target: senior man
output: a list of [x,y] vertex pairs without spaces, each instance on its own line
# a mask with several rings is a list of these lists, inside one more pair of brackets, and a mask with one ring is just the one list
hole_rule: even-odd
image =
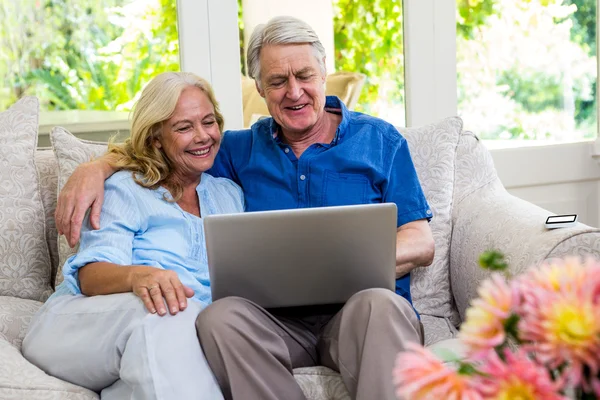
[[[406,142],[393,126],[377,118],[348,110],[338,97],[325,97],[325,51],[313,29],[302,21],[291,17],[277,17],[255,29],[250,40],[247,57],[249,74],[255,80],[257,90],[265,100],[272,118],[260,120],[247,130],[226,132],[211,174],[233,179],[245,192],[246,211],[252,211],[385,202],[394,202],[398,207],[396,293],[382,289],[370,289],[355,294],[342,306],[320,306],[267,310],[243,298],[231,297],[218,300],[206,308],[197,319],[198,336],[208,361],[227,399],[285,400],[306,399],[293,376],[292,368],[323,365],[339,371],[352,399],[395,399],[391,373],[396,355],[409,342],[423,342],[422,327],[413,308],[410,293],[410,272],[414,267],[431,265],[434,254],[434,242],[428,222],[432,215],[419,183]],[[114,172],[103,158],[78,167],[60,195],[56,216],[59,232],[66,234],[72,246],[77,240],[84,213],[91,204],[91,223],[97,228],[103,193],[102,181]]]

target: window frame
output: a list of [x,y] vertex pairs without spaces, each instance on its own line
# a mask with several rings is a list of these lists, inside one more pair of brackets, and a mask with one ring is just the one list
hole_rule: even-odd
[[[405,102],[407,126],[417,126],[437,121],[449,116],[457,115],[456,20],[456,0],[403,0],[405,61]],[[226,129],[237,129],[243,127],[241,89],[241,80],[231,78],[239,74],[239,37],[237,21],[237,0],[177,0],[177,13],[181,70],[195,73],[205,78],[212,84],[226,122]],[[121,126],[108,120],[104,122],[91,122],[85,129],[91,131],[108,126],[112,128]],[[593,142],[593,155],[600,163],[600,135]],[[600,29],[597,29],[597,43],[600,43]],[[600,118],[598,118],[596,131],[600,131]],[[600,0],[597,0],[597,13],[600,8]],[[600,77],[600,61],[598,64],[598,77]]]
[[407,126],[417,126],[437,121],[447,117],[457,115],[456,29],[456,4],[454,0],[403,0],[404,28],[405,70],[405,80],[406,116]]
[[237,129],[243,127],[241,83],[239,45],[239,37],[237,15],[237,0],[177,0],[177,14],[181,71],[192,72],[206,79],[211,83],[221,110],[225,118],[225,129]]
[[[176,4],[179,42],[180,70],[194,73],[208,80],[213,88],[222,113],[225,117],[225,129],[241,128],[243,124],[241,89],[241,79],[231,79],[239,74],[240,59],[238,49],[237,0],[177,0]],[[54,126],[59,125],[76,134],[83,133],[99,133],[129,130],[128,112],[77,110],[67,111],[44,111],[40,113],[40,121],[39,134],[46,137]]]

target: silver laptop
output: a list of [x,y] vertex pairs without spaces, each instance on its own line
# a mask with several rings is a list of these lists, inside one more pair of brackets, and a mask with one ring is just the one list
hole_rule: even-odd
[[237,296],[246,298],[266,308],[345,303],[355,292],[370,288],[383,288],[395,290],[395,267],[397,207],[392,203],[376,204],[311,208],[216,215],[204,217],[204,224],[213,301],[230,296]]

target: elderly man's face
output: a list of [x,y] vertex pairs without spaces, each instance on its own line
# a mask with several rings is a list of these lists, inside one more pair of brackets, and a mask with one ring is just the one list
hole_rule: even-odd
[[259,90],[260,95],[265,98],[270,114],[286,133],[302,134],[307,132],[324,118],[325,94],[324,90],[325,76],[320,67],[312,48],[309,44],[296,44],[292,45],[269,45],[262,48],[260,55],[261,79],[262,89]]

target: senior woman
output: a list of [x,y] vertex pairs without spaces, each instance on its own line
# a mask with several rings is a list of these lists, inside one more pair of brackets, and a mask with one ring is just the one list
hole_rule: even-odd
[[101,393],[103,399],[221,399],[222,395],[200,348],[194,323],[201,310],[211,302],[210,287],[201,216],[243,211],[243,196],[239,187],[228,179],[212,177],[204,172],[212,166],[220,145],[223,120],[209,83],[192,74],[171,72],[158,75],[144,89],[133,111],[131,136],[125,144],[108,146],[112,167],[123,169],[106,181],[100,230],[94,230],[88,225],[83,228],[79,251],[63,267],[64,281],[37,314],[23,342],[23,353],[26,358],[51,375]]

